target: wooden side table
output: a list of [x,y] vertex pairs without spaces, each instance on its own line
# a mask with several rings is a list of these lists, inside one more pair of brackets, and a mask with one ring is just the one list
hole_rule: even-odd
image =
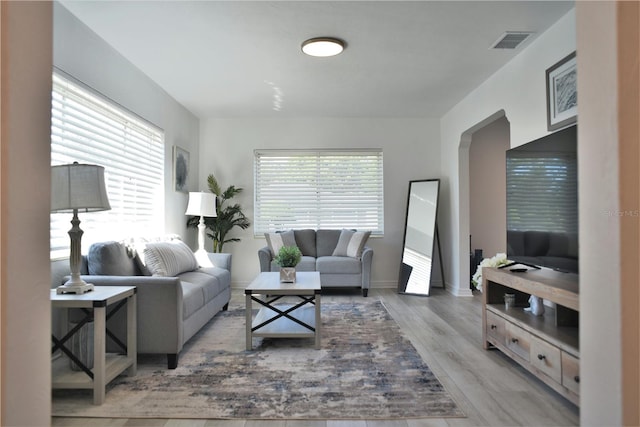
[[[126,370],[128,375],[136,375],[137,368],[136,329],[136,288],[132,286],[96,286],[93,291],[81,295],[67,294],[56,294],[56,289],[52,289],[50,298],[53,308],[79,308],[85,312],[85,317],[63,337],[59,339],[52,334],[53,345],[52,354],[59,349],[80,367],[81,371],[74,371],[70,369],[67,358],[61,358],[55,361],[52,370],[52,388],[73,389],[93,389],[93,396],[94,404],[99,405],[105,402],[105,386],[116,377]],[[65,344],[84,325],[92,319],[93,317],[94,337],[93,341],[94,351],[94,359],[93,370],[84,365]],[[106,354],[107,319],[125,305],[127,310],[127,343],[118,342],[123,349],[123,354]],[[106,312],[111,305],[111,311]]]

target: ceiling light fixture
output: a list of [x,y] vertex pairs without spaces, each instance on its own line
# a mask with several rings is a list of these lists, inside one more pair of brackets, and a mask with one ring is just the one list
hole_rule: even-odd
[[345,42],[339,39],[330,37],[320,37],[309,39],[302,43],[302,51],[307,55],[319,57],[328,57],[340,54],[345,49]]

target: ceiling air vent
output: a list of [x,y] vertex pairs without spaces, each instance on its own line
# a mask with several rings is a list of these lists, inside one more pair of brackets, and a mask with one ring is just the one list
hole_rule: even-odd
[[527,39],[531,35],[534,33],[530,32],[513,32],[507,31],[499,37],[497,41],[493,43],[490,49],[514,49]]

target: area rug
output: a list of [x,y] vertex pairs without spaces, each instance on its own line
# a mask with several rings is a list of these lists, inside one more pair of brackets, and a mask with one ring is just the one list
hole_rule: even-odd
[[406,337],[380,301],[328,303],[322,305],[322,348],[316,351],[313,339],[288,339],[254,338],[253,351],[245,350],[245,313],[243,308],[236,308],[219,314],[191,339],[181,354],[178,369],[167,371],[164,358],[159,356],[139,357],[138,372],[135,377],[118,376],[108,387],[105,404],[93,406],[91,392],[87,390],[54,390],[52,412],[54,416],[80,417],[251,419],[367,419],[455,417],[465,416]]

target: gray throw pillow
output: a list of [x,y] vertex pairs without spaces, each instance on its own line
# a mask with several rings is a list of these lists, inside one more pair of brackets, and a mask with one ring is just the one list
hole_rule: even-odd
[[135,276],[138,272],[134,254],[129,252],[124,244],[114,241],[101,242],[91,245],[87,257],[88,272],[91,275]]
[[197,270],[199,266],[194,254],[188,246],[183,242],[178,240],[168,242],[148,243],[144,250],[145,264],[153,276],[157,276],[174,277],[184,272]]
[[343,229],[341,233],[336,247],[332,255],[335,256],[341,256],[357,258],[361,258],[364,247],[371,233],[370,231],[356,231]]
[[281,247],[286,246],[298,246],[295,239],[294,232],[291,230],[289,231],[270,233],[265,233],[265,237],[269,248],[271,252],[272,259],[277,255]]

